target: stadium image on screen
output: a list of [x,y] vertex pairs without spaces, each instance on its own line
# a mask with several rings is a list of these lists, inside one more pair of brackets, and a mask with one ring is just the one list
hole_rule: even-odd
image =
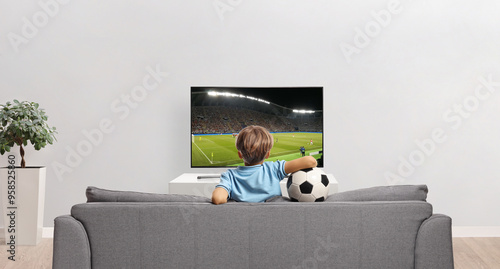
[[266,161],[291,160],[304,156],[314,156],[318,161],[318,167],[323,167],[323,87],[250,88],[246,87],[191,87],[191,167],[224,167],[245,165],[238,156],[235,143],[239,131],[248,125],[257,125],[265,127],[273,135],[274,143],[270,156]]

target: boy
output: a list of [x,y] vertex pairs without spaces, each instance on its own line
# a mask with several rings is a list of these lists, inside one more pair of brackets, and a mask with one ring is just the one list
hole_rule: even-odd
[[264,162],[265,159],[269,158],[271,148],[273,147],[273,138],[269,132],[263,127],[251,125],[241,130],[236,139],[236,146],[239,158],[243,159],[245,166],[240,166],[235,169],[230,169],[221,175],[221,180],[213,192],[211,201],[215,204],[221,204],[226,203],[228,198],[244,202],[263,202],[270,198],[281,194],[280,182],[287,174],[295,172],[302,169],[317,167],[317,162],[313,157],[309,156],[304,157],[290,161]]

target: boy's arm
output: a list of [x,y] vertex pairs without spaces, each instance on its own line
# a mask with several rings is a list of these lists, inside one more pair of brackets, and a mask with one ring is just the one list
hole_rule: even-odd
[[228,194],[228,193],[226,189],[221,187],[216,187],[212,194],[212,202],[217,205],[222,204],[227,202]]
[[306,156],[301,158],[300,158],[290,161],[285,162],[285,167],[284,165],[285,173],[287,174],[295,172],[303,169],[312,168],[317,166],[317,162],[315,158],[311,156]]

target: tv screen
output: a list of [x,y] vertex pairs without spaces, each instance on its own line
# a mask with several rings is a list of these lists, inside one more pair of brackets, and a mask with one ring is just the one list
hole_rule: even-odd
[[191,87],[191,167],[227,167],[244,165],[243,161],[238,157],[235,142],[238,132],[245,127],[251,125],[257,125],[265,127],[273,135],[274,143],[270,156],[266,161],[291,160],[304,156],[314,156],[318,161],[318,167],[323,167],[323,87],[289,87],[283,88],[267,87]]

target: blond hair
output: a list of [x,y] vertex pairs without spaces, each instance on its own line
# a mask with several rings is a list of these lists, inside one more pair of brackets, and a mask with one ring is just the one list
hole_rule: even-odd
[[236,142],[236,147],[239,152],[241,152],[242,157],[246,164],[253,165],[258,163],[264,161],[267,154],[273,146],[274,140],[272,136],[266,128],[260,126],[252,125],[246,127],[240,131],[237,137]]

